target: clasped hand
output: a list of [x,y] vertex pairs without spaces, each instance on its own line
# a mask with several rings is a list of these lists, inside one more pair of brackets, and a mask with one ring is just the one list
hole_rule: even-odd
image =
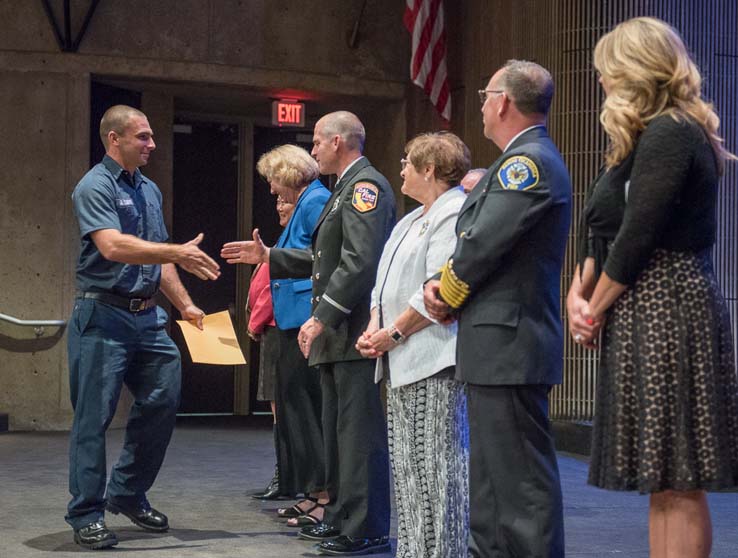
[[358,339],[355,347],[364,358],[378,358],[394,348],[396,344],[391,338],[386,328],[379,329],[371,323]]
[[567,297],[567,310],[570,333],[575,342],[589,349],[596,349],[598,336],[601,329],[604,324],[604,316],[594,316],[590,309],[588,301],[579,294],[571,291]]
[[440,281],[432,278],[425,283],[423,295],[424,303],[427,312],[432,319],[443,325],[447,325],[455,321],[452,309],[440,296]]

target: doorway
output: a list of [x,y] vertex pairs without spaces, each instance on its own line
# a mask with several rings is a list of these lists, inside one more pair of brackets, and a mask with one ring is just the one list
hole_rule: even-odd
[[[205,236],[199,247],[221,264],[221,276],[216,282],[203,281],[190,274],[180,271],[180,277],[196,305],[207,314],[229,309],[234,319],[236,315],[237,268],[221,261],[219,255],[221,247],[225,242],[238,238],[238,182],[239,124],[229,124],[178,120],[174,126],[173,155],[173,215],[169,241],[182,244],[194,238],[202,231]],[[232,414],[234,410],[235,367],[192,363],[179,326],[171,327],[171,336],[180,349],[182,356],[182,397],[179,412],[185,414]]]

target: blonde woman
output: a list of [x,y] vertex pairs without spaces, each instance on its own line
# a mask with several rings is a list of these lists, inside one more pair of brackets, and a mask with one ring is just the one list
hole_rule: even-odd
[[[323,506],[328,503],[328,495],[324,491],[325,479],[321,415],[322,409],[319,372],[316,367],[311,367],[300,351],[297,339],[299,328],[310,316],[312,282],[310,277],[290,279],[271,279],[270,284],[277,338],[278,352],[276,359],[275,394],[279,492],[284,495],[304,493],[310,496],[291,507],[277,509],[278,516],[288,520],[288,525],[294,527],[318,524],[323,520]],[[310,246],[312,231],[331,193],[318,181],[319,173],[318,165],[306,150],[296,145],[281,145],[260,156],[256,167],[258,173],[268,181],[271,193],[294,205],[294,210],[277,242],[276,247],[302,249]]]
[[650,494],[650,556],[664,558],[708,558],[711,546],[711,522],[705,492],[738,487],[738,391],[729,316],[714,275],[710,252],[715,240],[718,181],[727,161],[736,158],[724,149],[718,130],[719,120],[712,107],[701,98],[701,77],[677,32],[659,19],[637,18],[622,23],[599,40],[593,60],[606,95],[600,119],[610,141],[603,170],[590,189],[583,217],[580,263],[567,299],[570,330],[576,342],[595,349],[602,329],[599,377],[589,483],[606,489],[632,490]]

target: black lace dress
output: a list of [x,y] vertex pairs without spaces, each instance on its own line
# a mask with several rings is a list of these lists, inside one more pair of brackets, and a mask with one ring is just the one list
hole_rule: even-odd
[[660,116],[648,125],[630,156],[615,168],[601,174],[590,189],[582,224],[581,255],[595,258],[596,270],[629,287],[609,309],[602,337],[589,483],[603,488],[647,493],[668,490],[724,490],[738,487],[738,387],[729,315],[713,270],[710,250],[715,241],[718,176],[715,157],[702,128],[684,117],[678,122],[669,116]]

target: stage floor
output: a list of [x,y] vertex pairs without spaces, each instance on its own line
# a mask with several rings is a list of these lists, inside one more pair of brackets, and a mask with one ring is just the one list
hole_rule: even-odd
[[[199,557],[280,558],[294,556],[314,556],[313,545],[297,538],[295,531],[276,519],[274,511],[285,502],[260,503],[247,495],[264,487],[271,476],[274,464],[271,427],[264,416],[254,419],[185,417],[179,421],[162,470],[149,496],[151,503],[169,516],[171,528],[165,535],[142,532],[121,516],[109,516],[106,521],[117,533],[120,543],[112,552],[131,552],[134,557],[179,558]],[[63,558],[85,552],[73,543],[71,530],[63,520],[67,500],[67,433],[6,433],[0,436],[0,558],[50,557]],[[586,486],[587,463],[580,458],[561,454],[559,458],[564,496],[567,556],[585,558],[648,558],[647,520],[647,498],[633,494],[602,491]],[[712,494],[710,499],[714,529],[713,558],[735,558],[738,554],[738,494]],[[108,437],[109,466],[117,456],[122,440],[123,430],[111,430]],[[391,558],[391,554],[375,554],[376,558]]]

